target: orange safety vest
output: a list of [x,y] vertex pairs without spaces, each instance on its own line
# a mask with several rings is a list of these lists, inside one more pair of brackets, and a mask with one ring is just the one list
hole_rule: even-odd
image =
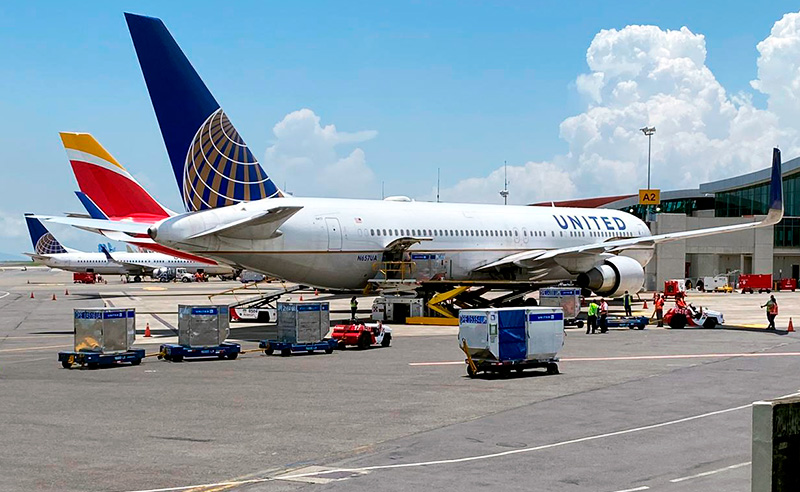
[[663,310],[664,301],[662,297],[661,299],[660,296],[655,302],[655,306],[656,310]]
[[772,314],[777,315],[778,313],[778,305],[775,301],[769,308],[769,314]]

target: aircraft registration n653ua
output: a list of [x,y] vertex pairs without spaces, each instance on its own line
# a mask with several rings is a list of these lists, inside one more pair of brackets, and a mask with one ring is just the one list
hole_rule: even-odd
[[773,150],[769,213],[763,220],[727,226],[651,236],[648,226],[635,216],[616,210],[417,202],[406,199],[360,200],[285,196],[264,171],[159,18],[125,14],[175,176],[187,212],[159,220],[153,224],[87,223],[91,219],[53,218],[48,220],[104,230],[140,234],[146,231],[158,244],[313,286],[343,289],[362,289],[376,274],[376,265],[388,259],[433,260],[445,267],[443,273],[447,279],[495,279],[552,282],[570,279],[602,296],[615,296],[641,289],[644,279],[644,267],[651,258],[656,244],[777,224],[783,215],[780,150]]

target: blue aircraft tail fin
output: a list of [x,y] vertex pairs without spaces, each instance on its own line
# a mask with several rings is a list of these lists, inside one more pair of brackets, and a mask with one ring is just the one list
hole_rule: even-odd
[[45,255],[62,253],[66,253],[67,251],[39,220],[31,216],[31,214],[25,214],[25,218],[35,252],[40,255]]
[[214,208],[271,197],[284,196],[262,168],[161,20],[156,18],[127,13],[125,16],[138,58],[185,207],[190,211]]

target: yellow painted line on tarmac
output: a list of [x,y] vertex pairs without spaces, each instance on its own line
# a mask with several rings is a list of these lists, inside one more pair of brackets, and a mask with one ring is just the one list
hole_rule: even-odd
[[65,345],[60,345],[53,346],[35,347],[28,347],[9,349],[4,349],[0,350],[0,353],[17,352],[24,351],[43,350],[47,350],[57,348],[70,347],[73,345]]
[[20,336],[12,336],[3,338],[2,340],[28,339],[54,338],[61,337],[72,337],[74,334],[49,334],[47,335],[42,335]]

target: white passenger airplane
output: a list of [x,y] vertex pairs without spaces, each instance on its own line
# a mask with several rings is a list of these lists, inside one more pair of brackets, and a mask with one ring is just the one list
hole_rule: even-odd
[[152,276],[154,271],[161,268],[185,268],[188,272],[195,273],[199,271],[211,275],[233,275],[233,269],[227,266],[212,265],[152,252],[102,252],[94,253],[65,248],[42,223],[31,215],[25,216],[35,253],[25,253],[30,257],[43,263],[47,266],[73,272],[124,275],[130,275],[135,277]]
[[307,285],[341,289],[363,289],[375,275],[381,261],[403,258],[437,262],[444,266],[447,280],[510,280],[549,283],[568,280],[605,297],[641,290],[644,279],[644,267],[651,258],[656,244],[777,224],[783,215],[780,150],[773,150],[769,213],[764,220],[735,225],[652,236],[646,224],[631,214],[614,210],[547,207],[431,203],[406,200],[363,200],[287,197],[268,177],[160,20],[126,13],[128,25],[187,213],[164,218],[150,225],[62,217],[46,219],[101,231],[124,232],[135,237],[147,234],[159,244]]

